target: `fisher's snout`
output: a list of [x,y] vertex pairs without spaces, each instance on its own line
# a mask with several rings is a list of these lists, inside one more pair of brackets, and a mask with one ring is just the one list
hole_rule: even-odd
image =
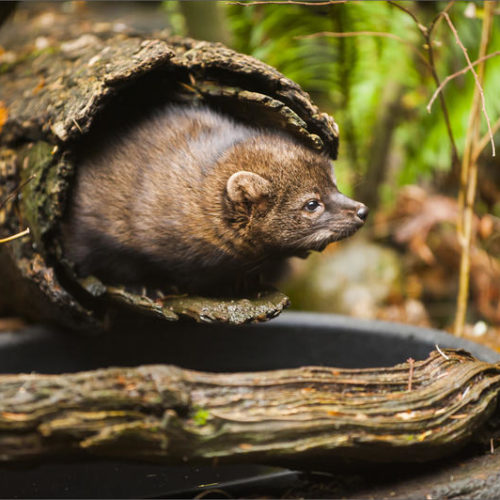
[[369,213],[369,208],[365,205],[350,198],[337,191],[337,192],[332,195],[330,199],[331,208],[336,212],[354,221],[359,227],[363,225],[367,218]]
[[359,207],[356,211],[356,216],[364,223],[369,213],[369,208],[365,205],[361,203],[359,203]]

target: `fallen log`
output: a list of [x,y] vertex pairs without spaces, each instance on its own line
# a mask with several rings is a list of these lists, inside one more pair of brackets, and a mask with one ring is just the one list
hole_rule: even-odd
[[155,365],[132,368],[112,368],[62,375],[21,374],[0,376],[0,460],[7,462],[29,459],[45,459],[50,456],[93,455],[179,463],[213,461],[303,464],[317,459],[360,461],[364,462],[419,461],[438,458],[457,450],[476,437],[495,409],[500,382],[500,365],[480,362],[464,351],[457,350],[433,351],[425,361],[411,361],[390,368],[346,369],[311,367],[263,372],[220,374],[199,372],[166,365]]

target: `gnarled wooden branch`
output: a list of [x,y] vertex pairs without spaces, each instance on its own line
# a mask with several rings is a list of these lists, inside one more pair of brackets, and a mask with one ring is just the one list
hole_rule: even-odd
[[166,365],[143,366],[134,368],[113,368],[63,375],[0,375],[0,459],[4,461],[45,458],[50,455],[95,454],[172,462],[209,460],[248,461],[273,463],[300,462],[314,458],[342,459],[347,458],[365,461],[424,460],[439,457],[467,443],[486,421],[494,409],[500,384],[500,366],[479,361],[463,351],[446,350],[432,353],[428,359],[387,368],[365,369],[340,369],[325,367],[311,367],[263,372],[222,374],[204,373]]

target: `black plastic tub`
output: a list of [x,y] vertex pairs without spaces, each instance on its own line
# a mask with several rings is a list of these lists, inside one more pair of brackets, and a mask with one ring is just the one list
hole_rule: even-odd
[[[437,344],[440,348],[464,348],[481,360],[495,362],[500,361],[500,355],[491,349],[450,335],[440,331],[386,322],[359,320],[335,315],[289,312],[267,323],[237,327],[227,327],[181,323],[127,323],[104,335],[84,336],[40,326],[32,326],[22,331],[0,334],[0,373],[34,372],[47,373],[72,372],[111,366],[129,366],[158,363],[174,364],[186,368],[217,372],[266,370],[311,365],[323,365],[343,367],[369,367],[394,365],[409,359],[425,359]],[[300,472],[259,466],[231,465],[214,467],[168,466],[110,461],[57,463],[0,467],[0,498],[137,498],[195,496],[205,489],[216,488],[235,496],[250,495],[258,493],[280,497],[285,490],[308,481]],[[335,492],[347,497],[360,489],[347,480],[345,488]]]
[[0,373],[32,372],[49,373],[73,372],[112,366],[131,366],[156,363],[174,364],[186,368],[218,372],[235,371],[252,371],[298,367],[306,365],[323,365],[343,367],[377,367],[395,365],[411,357],[417,360],[426,358],[436,345],[442,348],[464,348],[481,360],[492,362],[500,361],[500,355],[487,347],[455,337],[442,331],[389,322],[361,320],[338,315],[296,312],[287,312],[267,323],[242,326],[200,325],[188,322],[167,324],[163,322],[132,323],[126,322],[108,333],[94,336],[59,331],[41,326],[33,326],[21,332],[5,333],[0,334]]

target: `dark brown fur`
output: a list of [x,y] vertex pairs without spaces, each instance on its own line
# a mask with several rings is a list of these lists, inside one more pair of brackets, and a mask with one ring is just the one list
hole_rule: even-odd
[[[76,185],[63,230],[63,246],[68,257],[75,263],[80,274],[94,274],[110,283],[131,283],[166,288],[174,284],[181,291],[205,293],[223,293],[242,281],[253,283],[263,271],[271,271],[288,256],[305,254],[310,250],[321,250],[330,242],[350,235],[361,226],[366,215],[359,210],[364,206],[338,193],[329,159],[308,149],[284,134],[245,126],[207,108],[170,106],[110,140],[101,150],[83,160],[79,166]],[[308,212],[303,206],[310,199],[319,199],[325,208],[320,215]]]

